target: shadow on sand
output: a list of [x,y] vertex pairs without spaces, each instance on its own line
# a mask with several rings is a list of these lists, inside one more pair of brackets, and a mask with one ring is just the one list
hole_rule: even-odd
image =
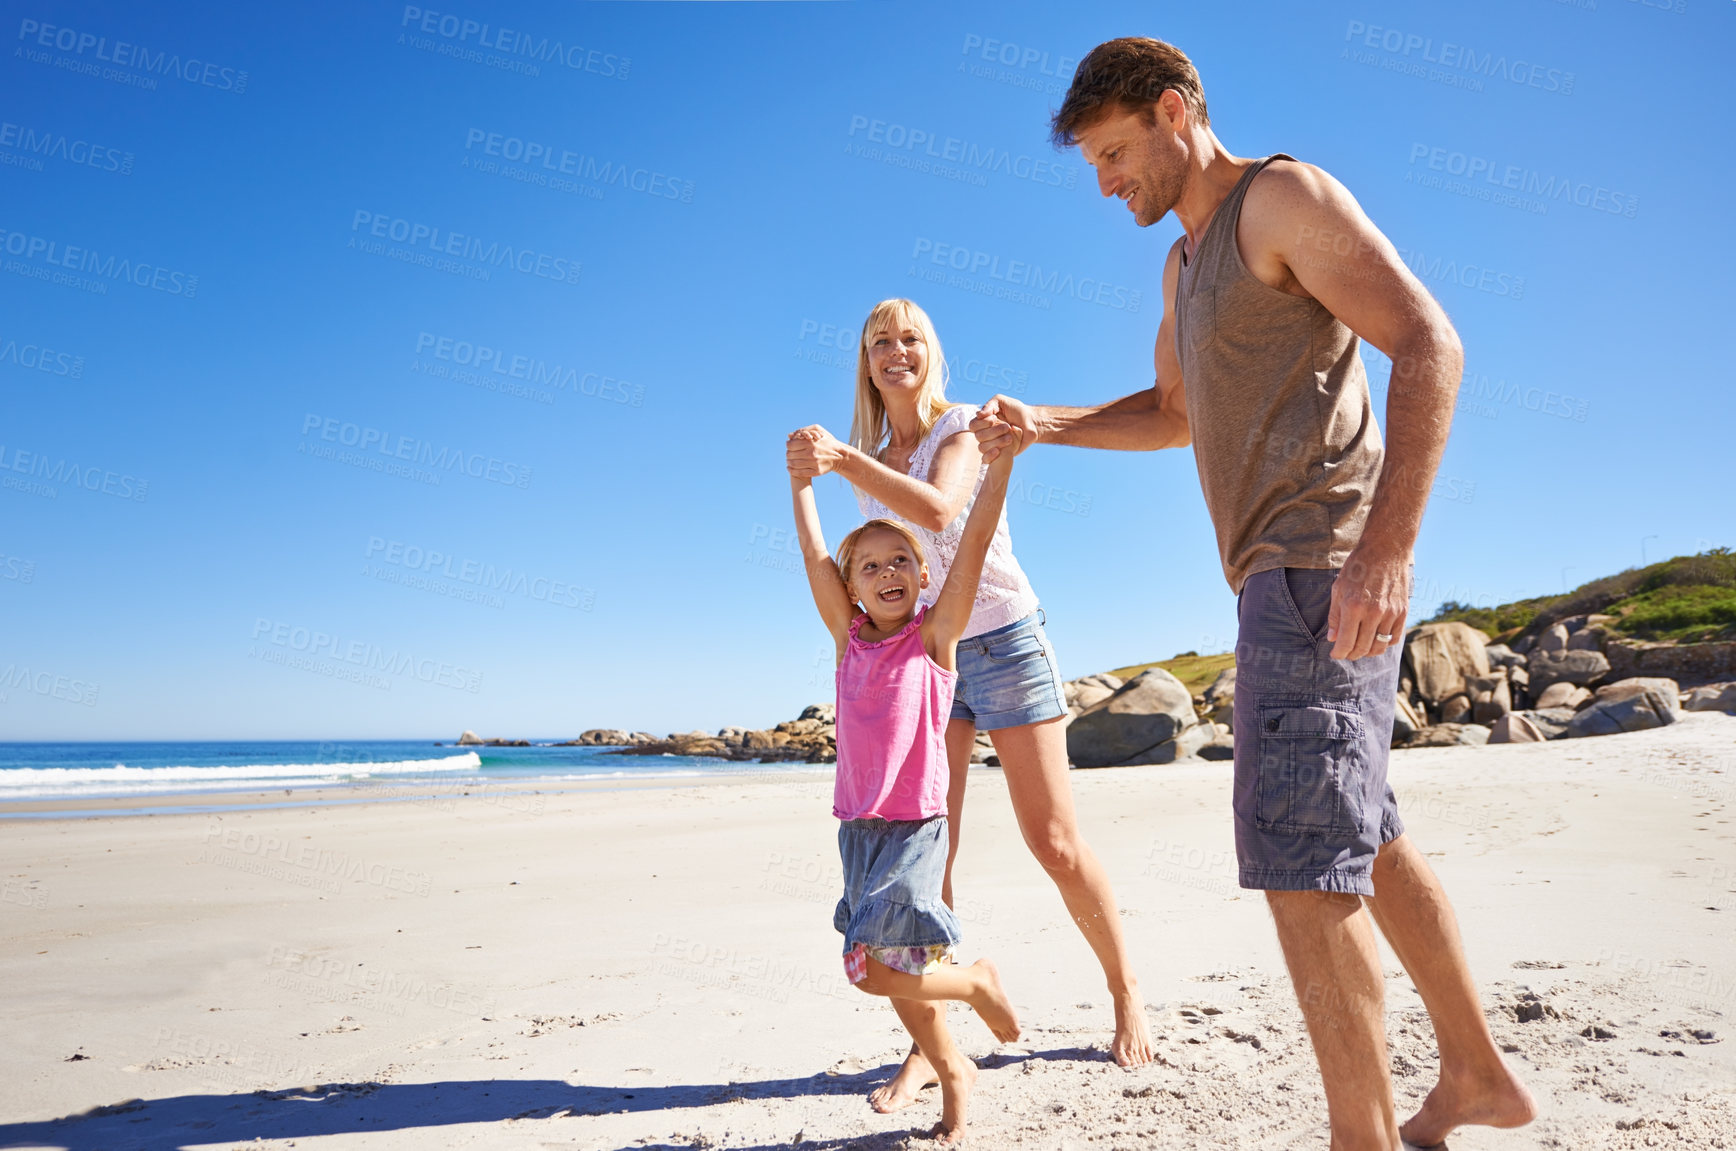
[[[519,1119],[575,1117],[699,1108],[736,1101],[865,1094],[892,1074],[893,1064],[850,1075],[829,1075],[730,1083],[627,1088],[577,1085],[558,1080],[470,1080],[413,1084],[333,1083],[299,1089],[232,1094],[185,1095],[124,1102],[53,1120],[0,1124],[0,1148],[52,1148],[58,1151],[176,1151],[184,1146],[235,1143],[258,1139],[295,1139],[343,1133],[422,1129]],[[834,1138],[807,1132],[800,1146],[806,1151],[892,1151],[915,1131],[927,1132],[927,1124],[891,1131]],[[1108,1057],[1100,1050],[1069,1048],[1026,1054],[992,1055],[979,1061],[981,1069],[992,1070],[1031,1060],[1102,1062]],[[772,1151],[790,1143],[735,1147],[731,1151]],[[637,1143],[633,1151],[661,1151]]]

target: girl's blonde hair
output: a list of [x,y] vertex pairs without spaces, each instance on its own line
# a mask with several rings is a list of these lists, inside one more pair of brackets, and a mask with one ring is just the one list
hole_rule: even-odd
[[917,408],[923,434],[927,433],[950,406],[945,395],[948,371],[938,335],[927,313],[912,300],[894,297],[877,303],[867,317],[859,342],[856,381],[855,407],[851,431],[851,446],[877,459],[891,436],[884,403],[870,373],[868,353],[869,342],[881,329],[915,327],[922,335],[928,349],[923,376],[919,383]]
[[908,525],[893,519],[875,518],[867,521],[849,533],[841,542],[835,562],[848,594],[850,593],[851,573],[855,552],[864,534],[871,530],[878,529],[890,530],[900,535],[910,547],[919,569],[926,567],[926,560],[922,543]]

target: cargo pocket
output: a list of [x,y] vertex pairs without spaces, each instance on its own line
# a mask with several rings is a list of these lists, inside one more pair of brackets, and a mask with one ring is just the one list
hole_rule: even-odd
[[1365,754],[1364,729],[1358,705],[1353,700],[1267,703],[1259,706],[1259,770],[1255,823],[1262,829],[1290,833],[1313,834],[1355,834],[1361,825],[1361,799],[1358,790],[1363,773],[1357,761]]

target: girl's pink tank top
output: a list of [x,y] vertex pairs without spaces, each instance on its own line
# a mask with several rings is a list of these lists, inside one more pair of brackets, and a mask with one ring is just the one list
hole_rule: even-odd
[[869,617],[860,614],[850,625],[850,638],[836,673],[836,726],[837,760],[833,814],[840,819],[922,820],[945,814],[948,776],[945,736],[958,674],[941,668],[925,651],[920,625],[928,609],[923,606],[901,631],[879,642],[862,641],[858,632]]

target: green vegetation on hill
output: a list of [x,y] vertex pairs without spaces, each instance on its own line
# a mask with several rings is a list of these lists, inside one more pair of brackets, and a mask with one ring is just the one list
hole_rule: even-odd
[[1235,665],[1234,653],[1201,656],[1194,652],[1186,652],[1167,660],[1113,669],[1110,673],[1126,681],[1152,667],[1162,668],[1182,682],[1191,695],[1199,695],[1222,671]]
[[1727,548],[1718,548],[1695,555],[1678,557],[1592,581],[1564,595],[1535,597],[1495,607],[1477,607],[1452,601],[1444,602],[1428,622],[1461,621],[1503,640],[1541,631],[1560,619],[1597,612],[1621,617],[1613,627],[1630,638],[1684,642],[1736,639],[1736,554]]

